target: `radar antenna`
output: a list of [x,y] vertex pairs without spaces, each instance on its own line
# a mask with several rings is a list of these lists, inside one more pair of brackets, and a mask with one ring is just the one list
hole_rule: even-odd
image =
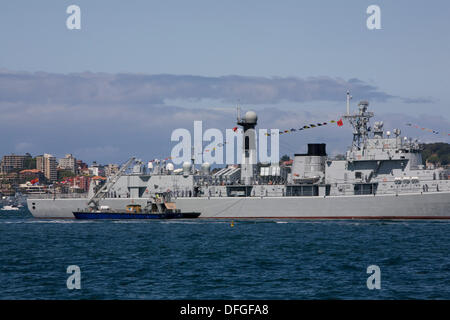
[[369,136],[370,126],[369,128],[370,119],[374,116],[373,112],[367,111],[369,105],[369,101],[361,101],[358,103],[359,109],[358,113],[352,114],[349,113],[349,101],[351,97],[347,91],[347,110],[348,114],[343,116],[343,118],[349,121],[353,128],[353,135],[352,150],[361,150],[361,148],[365,148]]
[[350,101],[352,98],[352,96],[351,96],[349,91],[347,91],[347,115],[350,115]]
[[237,122],[240,122],[241,118],[241,109],[239,104],[239,100],[238,99],[238,103],[236,107],[237,115]]

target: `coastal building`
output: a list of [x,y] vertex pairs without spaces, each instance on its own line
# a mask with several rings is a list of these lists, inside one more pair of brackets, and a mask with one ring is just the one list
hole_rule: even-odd
[[65,170],[68,170],[74,173],[77,173],[77,161],[75,157],[74,158],[72,154],[66,154],[64,158],[59,159],[58,164],[58,168]]
[[30,154],[28,153],[24,155],[14,155],[16,154],[7,155],[3,156],[0,165],[0,169],[1,173],[9,173],[14,171],[18,171],[29,168],[32,158]]
[[90,175],[90,171],[89,168],[84,168],[80,169],[79,173],[84,176],[88,176]]
[[36,157],[36,169],[42,172],[44,172],[44,159],[43,155],[39,155],[37,156]]
[[45,182],[46,179],[44,174],[42,171],[35,169],[26,169],[19,172],[19,179],[24,182],[37,181],[35,182],[41,183]]
[[43,154],[45,155],[40,155],[36,157],[36,169],[41,171],[45,174],[44,175],[48,181],[53,182],[57,180],[57,164],[56,159],[53,155],[49,154]]
[[89,166],[89,174],[93,176],[105,176],[105,171],[104,166],[101,165],[96,163],[96,161],[95,160],[90,168]]
[[76,165],[78,170],[87,169],[88,167],[88,165],[81,160],[76,160]]
[[105,176],[107,176],[107,177],[114,174],[118,172],[120,168],[119,167],[117,164],[109,164],[104,168],[105,170]]
[[88,192],[91,178],[88,176],[77,176],[70,180],[71,184],[72,190],[76,192]]

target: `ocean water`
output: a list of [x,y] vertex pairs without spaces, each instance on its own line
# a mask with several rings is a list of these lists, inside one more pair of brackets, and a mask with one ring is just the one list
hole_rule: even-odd
[[[304,221],[300,220],[278,221],[234,221],[233,227],[230,220],[112,221],[39,220],[23,212],[0,212],[0,299],[450,299],[450,221]],[[81,272],[81,290],[69,290],[66,285],[68,265],[78,265]],[[381,289],[369,290],[367,286],[367,268],[371,265],[378,265],[381,271]]]

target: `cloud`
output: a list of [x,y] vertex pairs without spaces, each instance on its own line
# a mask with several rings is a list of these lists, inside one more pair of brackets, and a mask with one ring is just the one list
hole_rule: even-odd
[[117,155],[120,151],[118,147],[112,146],[95,146],[93,147],[88,147],[82,148],[75,150],[75,154],[83,159],[92,157],[93,156],[95,157],[96,155],[103,159],[106,157],[112,158]]
[[15,150],[19,152],[27,152],[32,146],[32,144],[28,142],[20,142],[15,146]]
[[[341,101],[345,107],[345,91],[350,90],[359,97],[372,101],[384,102],[400,98],[382,91],[375,86],[358,79],[343,80],[339,78],[323,77],[298,78],[294,77],[263,77],[231,76],[211,77],[188,75],[164,75],[85,73],[59,74],[41,72],[31,73],[0,70],[0,153],[27,152],[34,154],[50,153],[60,157],[69,152],[86,161],[96,160],[101,163],[122,162],[132,155],[145,159],[168,156],[174,144],[170,142],[171,132],[177,128],[185,128],[192,131],[193,120],[204,121],[204,128],[232,128],[235,124],[234,104],[238,101],[244,106],[258,106],[260,128],[289,128],[311,121],[323,121],[335,119]],[[296,152],[309,142],[325,141],[332,144],[333,149],[346,148],[351,132],[334,128],[325,128],[286,138],[283,143],[291,146],[291,152]],[[319,107],[326,104],[334,107],[326,109]]]
[[82,104],[113,104],[124,103],[130,106],[134,105],[163,104],[166,99],[214,99],[226,102],[234,102],[239,100],[243,103],[254,104],[274,104],[282,101],[303,102],[319,100],[332,101],[340,101],[347,90],[353,91],[369,100],[386,101],[394,96],[381,91],[376,87],[357,79],[344,80],[339,78],[323,77],[310,77],[305,79],[293,77],[262,77],[232,76],[210,77],[187,75],[163,75],[121,74],[89,73],[59,74],[40,72],[33,73],[0,71],[0,103],[64,104],[72,106]]
[[402,100],[404,103],[411,104],[429,104],[436,103],[438,100],[434,98],[430,97],[421,97],[417,98],[402,98]]

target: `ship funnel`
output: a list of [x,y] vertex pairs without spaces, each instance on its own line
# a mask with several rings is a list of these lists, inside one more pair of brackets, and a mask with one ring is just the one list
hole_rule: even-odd
[[326,156],[326,144],[322,143],[320,144],[308,144],[308,156]]

